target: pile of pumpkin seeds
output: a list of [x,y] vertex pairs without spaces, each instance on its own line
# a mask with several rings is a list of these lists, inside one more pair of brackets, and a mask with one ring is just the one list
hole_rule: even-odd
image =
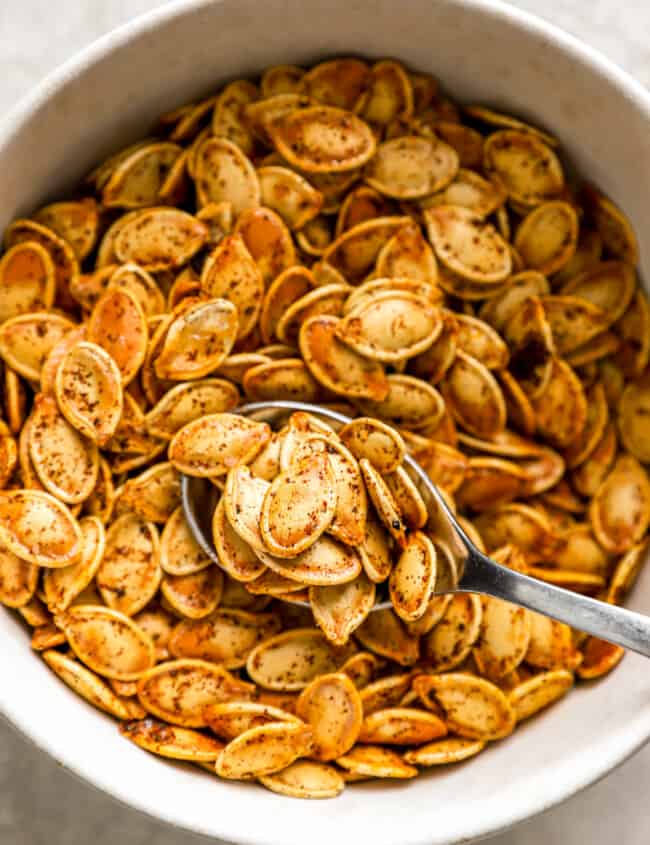
[[[315,798],[336,796],[350,780],[413,777],[426,767],[465,761],[559,698],[579,679],[599,678],[619,663],[624,651],[521,608],[474,594],[434,595],[436,580],[455,567],[449,548],[427,529],[424,505],[402,464],[409,453],[425,468],[472,539],[498,561],[541,579],[617,604],[625,598],[645,561],[650,515],[650,375],[650,309],[637,279],[638,243],[625,214],[595,186],[569,180],[553,135],[491,108],[453,103],[432,77],[389,62],[342,58],[304,67],[270,67],[256,81],[236,80],[209,97],[164,114],[149,137],[103,160],[72,196],[10,223],[0,261],[0,350],[3,396],[0,424],[0,602],[17,611],[32,630],[31,646],[71,689],[119,721],[122,735],[154,754],[188,761],[224,778],[254,780],[284,795]],[[220,567],[197,546],[180,507],[180,473],[209,478],[218,494],[212,529]],[[337,432],[309,414],[294,414],[278,430],[235,414],[242,402],[279,399],[315,403],[354,418]],[[371,613],[376,590],[386,587],[393,607]]]

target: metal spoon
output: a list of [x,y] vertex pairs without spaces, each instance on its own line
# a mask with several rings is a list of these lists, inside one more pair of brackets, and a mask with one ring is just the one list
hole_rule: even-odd
[[[428,530],[443,541],[452,554],[457,570],[439,573],[436,582],[436,593],[467,592],[480,593],[509,601],[565,623],[595,636],[650,657],[650,617],[569,591],[527,576],[498,564],[475,547],[452,514],[440,492],[417,462],[407,455],[403,463],[420,492],[429,512]],[[208,479],[182,476],[181,488],[184,512],[192,533],[202,549],[216,564],[220,565],[212,540],[211,519],[220,493]],[[304,411],[321,418],[343,424],[350,422],[350,418],[340,413],[308,404],[284,401],[245,404],[234,412],[255,419],[274,423],[293,412]],[[391,608],[390,601],[378,601],[372,611]]]

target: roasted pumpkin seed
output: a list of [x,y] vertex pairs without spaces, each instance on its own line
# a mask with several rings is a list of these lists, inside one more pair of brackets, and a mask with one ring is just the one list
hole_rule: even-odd
[[118,518],[107,530],[104,556],[97,572],[97,585],[104,600],[108,606],[128,616],[133,615],[144,608],[157,592],[162,576],[160,565],[159,539],[157,529],[153,523],[146,521],[133,513],[126,513]]
[[627,551],[643,538],[650,522],[650,484],[646,471],[633,456],[624,454],[618,458],[613,468],[596,492],[590,504],[589,513],[590,522],[595,535],[602,546],[609,552],[618,553]]
[[145,715],[137,705],[116,695],[105,681],[78,661],[52,649],[43,652],[43,659],[64,683],[94,706],[120,719],[130,719]]
[[306,365],[315,379],[324,387],[336,393],[349,398],[363,398],[378,401],[385,399],[389,392],[390,387],[384,368],[379,362],[365,359],[353,350],[345,346],[336,336],[336,330],[339,323],[338,318],[325,315],[311,317],[304,322],[300,330],[299,341],[300,350]]
[[65,505],[49,493],[29,489],[0,491],[0,543],[10,551],[25,561],[48,568],[64,567],[77,563],[82,553],[82,537],[79,525]]
[[92,605],[76,605],[54,619],[56,623],[65,633],[67,640],[77,657],[91,669],[104,677],[125,681],[138,680],[155,662],[154,646],[150,637],[128,617],[118,611],[104,607]]
[[320,631],[314,628],[303,628],[284,632],[268,638],[253,649],[248,656],[246,664],[248,673],[255,682],[266,689],[290,692],[302,690],[318,676],[338,671],[350,655],[350,649],[334,648]]
[[445,188],[452,180],[458,171],[459,159],[453,147],[441,140],[413,135],[385,141],[378,146],[375,154],[365,169],[364,175],[368,184],[384,195],[396,199],[415,199],[429,195]]
[[499,739],[511,733],[515,726],[515,713],[507,698],[499,688],[482,678],[459,672],[440,675],[422,676],[430,693],[443,710],[449,729],[461,737],[480,740],[490,740]]
[[407,779],[417,776],[417,768],[407,764],[399,754],[380,746],[368,745],[357,745],[349,752],[338,759],[337,764],[351,774],[363,778],[390,778]]
[[270,430],[267,424],[254,422],[243,417],[225,413],[204,416],[187,424],[176,433],[169,446],[169,459],[177,469],[190,475],[205,477],[225,475],[231,468],[250,462],[270,438]]
[[374,137],[368,125],[351,113],[331,106],[314,106],[295,110],[270,125],[269,130],[277,150],[288,162],[300,170],[311,173],[336,173],[353,169],[364,164],[374,155],[376,146]]
[[505,242],[491,224],[487,223],[468,209],[457,206],[441,206],[430,207],[424,213],[428,234],[438,258],[450,271],[471,282],[487,285],[491,285],[502,281],[510,275],[512,265],[511,254]]

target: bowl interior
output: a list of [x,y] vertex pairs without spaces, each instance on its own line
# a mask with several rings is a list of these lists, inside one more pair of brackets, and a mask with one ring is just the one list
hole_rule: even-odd
[[[499,3],[455,0],[405,0],[397,7],[392,0],[279,0],[194,1],[171,4],[107,38],[46,82],[3,126],[0,135],[0,227],[76,183],[101,156],[146,133],[159,112],[214,90],[228,79],[256,72],[271,64],[312,62],[321,56],[353,54],[399,58],[413,68],[434,73],[454,98],[506,108],[555,132],[572,162],[624,207],[641,237],[650,213],[650,193],[639,189],[639,175],[650,172],[650,99],[643,89],[571,39]],[[115,724],[79,700],[36,660],[20,622],[9,613],[0,613],[3,659],[12,680],[0,685],[0,711],[67,767],[123,801],[173,823],[231,841],[259,845],[301,845],[307,835],[314,845],[367,837],[376,845],[432,845],[462,841],[495,831],[539,811],[602,776],[650,736],[650,675],[642,658],[629,654],[616,672],[597,684],[582,686],[553,708],[468,764],[429,773],[410,783],[361,784],[347,790],[336,802],[302,802],[282,798],[251,785],[227,784],[189,766],[167,764],[143,753],[119,736]],[[650,573],[643,574],[630,606],[650,614]],[[650,281],[650,238],[641,241],[645,278]]]

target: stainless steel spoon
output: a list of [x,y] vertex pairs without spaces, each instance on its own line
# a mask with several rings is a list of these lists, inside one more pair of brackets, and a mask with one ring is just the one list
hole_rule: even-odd
[[[428,530],[443,541],[452,553],[457,572],[447,571],[437,576],[435,593],[466,592],[480,593],[509,601],[565,623],[590,634],[650,657],[650,617],[569,591],[527,576],[498,564],[476,548],[456,520],[439,491],[416,461],[407,454],[404,464],[423,498],[429,513]],[[184,512],[192,533],[202,549],[216,564],[220,565],[212,540],[211,519],[220,493],[209,480],[183,476],[181,486]],[[321,418],[343,424],[350,422],[350,418],[340,413],[308,404],[284,401],[248,403],[235,411],[252,419],[267,421],[272,425],[296,411],[304,411]],[[390,601],[378,601],[372,611],[390,608]]]

